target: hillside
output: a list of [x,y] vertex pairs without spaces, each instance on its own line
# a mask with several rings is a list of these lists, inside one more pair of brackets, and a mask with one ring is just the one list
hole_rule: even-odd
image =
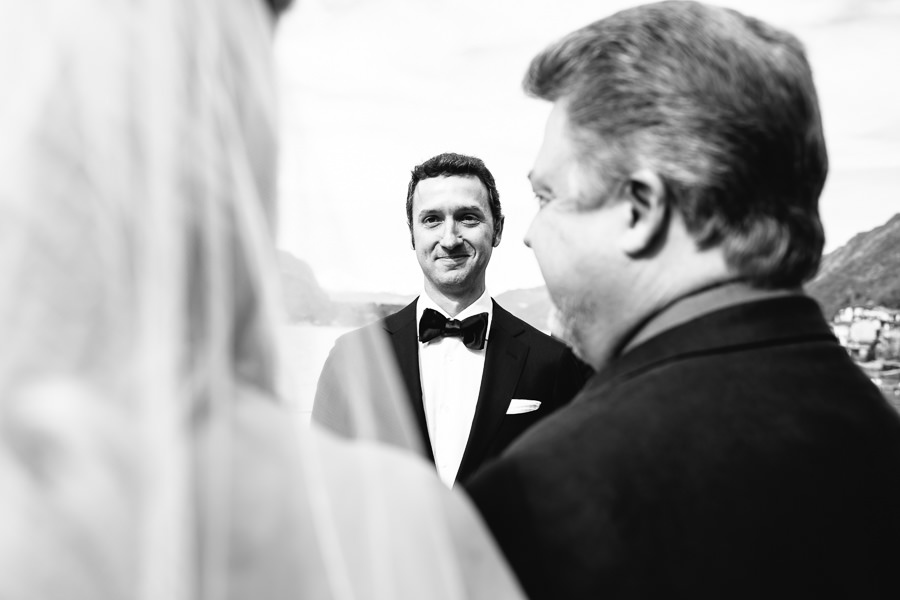
[[840,308],[853,304],[860,305],[871,304],[900,309],[900,214],[897,214],[885,224],[870,231],[857,234],[848,243],[824,257],[819,273],[814,280],[807,285],[807,292],[819,301],[827,318],[832,318]]
[[311,268],[307,263],[284,251],[279,250],[277,255],[279,270],[282,277],[282,285],[287,313],[290,321],[305,321],[321,323],[329,323],[334,316],[336,310],[329,296],[319,285]]
[[277,257],[287,315],[290,322],[304,322],[322,325],[360,326],[378,319],[399,309],[412,300],[413,296],[385,293],[351,292],[328,293],[320,286],[310,265],[304,261],[283,250],[278,250]]

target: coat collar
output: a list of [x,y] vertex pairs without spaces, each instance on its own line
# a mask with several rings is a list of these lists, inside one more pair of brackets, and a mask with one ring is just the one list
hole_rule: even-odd
[[584,389],[593,389],[627,379],[672,360],[689,355],[718,354],[743,347],[814,340],[837,341],[826,322],[816,301],[806,295],[790,295],[747,302],[713,311],[666,330],[634,347],[597,372]]
[[388,334],[397,359],[397,366],[401,373],[408,395],[412,415],[419,428],[426,458],[433,462],[434,458],[428,435],[427,421],[422,400],[422,391],[419,370],[418,341],[416,311],[417,297],[408,305],[399,311],[388,316],[383,320],[383,325]]

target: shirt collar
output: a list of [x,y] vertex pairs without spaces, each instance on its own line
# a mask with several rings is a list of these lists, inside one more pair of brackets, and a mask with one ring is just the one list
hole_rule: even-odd
[[488,314],[487,333],[489,337],[492,321],[493,307],[493,303],[487,287],[484,292],[477,300],[467,307],[454,317],[452,317],[438,305],[429,295],[426,290],[423,289],[418,298],[416,308],[416,324],[420,322],[425,309],[430,308],[437,311],[447,318],[453,318],[460,321],[470,316],[485,312]]
[[647,340],[671,328],[709,313],[732,306],[764,299],[784,296],[803,295],[801,289],[777,289],[771,290],[755,288],[743,282],[732,282],[724,285],[712,287],[701,292],[684,296],[648,319],[636,332],[623,349],[623,354]]

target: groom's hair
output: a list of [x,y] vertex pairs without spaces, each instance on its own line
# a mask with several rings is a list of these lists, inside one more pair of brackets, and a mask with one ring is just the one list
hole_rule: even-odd
[[489,205],[493,221],[493,239],[495,243],[502,230],[502,214],[499,194],[493,176],[481,159],[471,156],[454,153],[443,153],[429,159],[413,168],[407,194],[406,209],[408,225],[412,239],[412,215],[413,197],[418,183],[425,179],[450,176],[477,177],[487,190]]

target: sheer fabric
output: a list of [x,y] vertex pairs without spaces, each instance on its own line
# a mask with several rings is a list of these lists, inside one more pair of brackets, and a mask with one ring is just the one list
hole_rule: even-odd
[[274,217],[274,94],[269,58],[273,16],[262,0],[35,0],[0,4],[0,332],[0,598],[32,599],[345,598],[515,598],[519,589],[465,498],[446,491],[426,466],[397,451],[363,442],[352,445],[319,432],[295,428],[278,401],[280,298],[270,231]]

